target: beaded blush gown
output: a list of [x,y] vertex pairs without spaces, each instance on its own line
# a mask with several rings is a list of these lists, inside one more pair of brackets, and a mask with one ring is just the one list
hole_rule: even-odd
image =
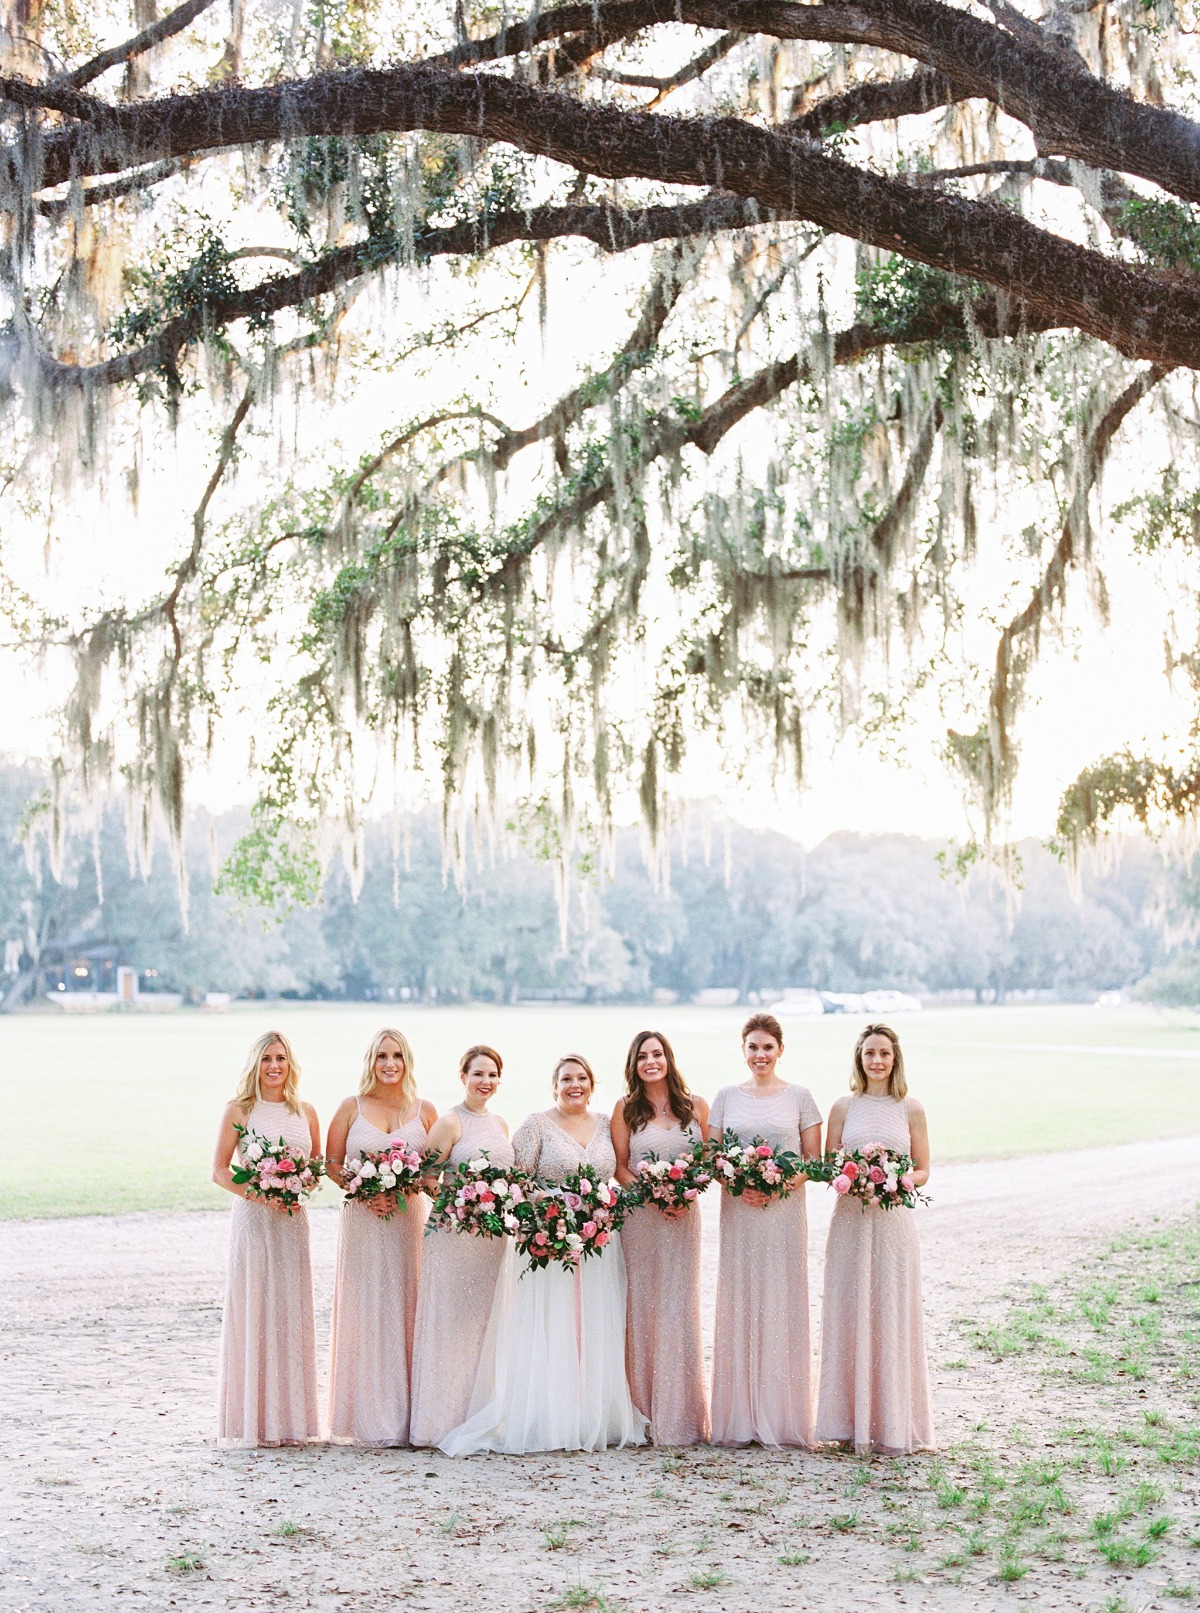
[[[273,1446],[302,1443],[317,1437],[319,1430],[313,1290],[307,1210],[300,1208],[289,1216],[261,1202],[238,1197],[232,1208],[229,1260],[223,1318],[218,1386],[218,1443],[233,1446]],[[308,1120],[285,1104],[259,1101],[252,1108],[245,1122],[247,1134],[275,1143],[282,1139],[307,1154],[313,1151]]]
[[[804,1187],[760,1207],[722,1192],[711,1414],[713,1443],[730,1445],[809,1446],[813,1441],[806,1207]],[[731,1129],[745,1145],[760,1139],[771,1146],[800,1153],[802,1131],[821,1122],[820,1113],[808,1089],[791,1084],[765,1097],[733,1086],[722,1089],[713,1101],[709,1123],[710,1135],[717,1138]]]
[[[452,1457],[490,1451],[518,1454],[549,1450],[595,1450],[645,1442],[645,1419],[631,1400],[625,1374],[625,1315],[626,1277],[619,1233],[602,1252],[571,1271],[555,1264],[537,1271],[522,1256],[501,1271],[468,1417],[442,1440],[441,1449]],[[516,1166],[558,1183],[570,1173],[588,1166],[605,1179],[613,1177],[616,1163],[607,1117],[598,1117],[592,1137],[584,1148],[545,1113],[537,1113],[524,1120],[513,1139]]]
[[[497,1284],[503,1263],[511,1258],[510,1239],[473,1236],[435,1226],[426,1235],[417,1310],[412,1379],[411,1443],[415,1446],[435,1446],[467,1416]],[[514,1149],[500,1121],[489,1113],[475,1114],[462,1103],[455,1108],[462,1130],[446,1162],[449,1170],[486,1152],[490,1164],[507,1169],[514,1164]]]
[[[631,1399],[649,1416],[652,1441],[659,1446],[685,1446],[709,1440],[709,1419],[703,1357],[700,1291],[701,1225],[699,1205],[695,1201],[681,1218],[670,1220],[649,1203],[631,1211],[621,1234],[627,1274],[626,1363]],[[630,1167],[653,1156],[671,1160],[700,1141],[701,1130],[693,1120],[685,1129],[676,1122],[668,1127],[652,1121],[630,1136]]]
[[[884,1209],[842,1197],[833,1210],[826,1248],[816,1439],[854,1444],[855,1451],[903,1454],[935,1448],[923,1325],[919,1241],[915,1213],[905,1208]],[[842,1148],[859,1149],[878,1143],[905,1155],[912,1153],[906,1101],[883,1095],[858,1094],[851,1098],[842,1131]]]
[[[340,1214],[332,1319],[328,1419],[330,1441],[377,1448],[408,1445],[410,1432],[410,1381],[423,1234],[430,1204],[425,1194],[413,1194],[387,1221],[351,1198],[344,1199]],[[385,1133],[362,1115],[360,1106],[347,1135],[347,1158],[362,1150],[376,1152],[399,1139],[423,1152],[428,1134],[418,1114],[393,1133]]]

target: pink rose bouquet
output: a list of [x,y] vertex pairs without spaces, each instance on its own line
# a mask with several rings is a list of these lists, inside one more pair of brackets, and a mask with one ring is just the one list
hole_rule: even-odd
[[439,1228],[486,1237],[502,1237],[517,1233],[523,1220],[531,1219],[535,1213],[529,1202],[529,1177],[519,1170],[493,1165],[484,1150],[480,1155],[444,1171],[426,1229]]
[[407,1196],[422,1190],[425,1170],[429,1167],[426,1155],[401,1139],[378,1151],[360,1151],[346,1158],[342,1174],[342,1184],[347,1198],[362,1202],[391,1193],[396,1193],[398,1208],[407,1209]]
[[654,1205],[661,1210],[690,1206],[712,1182],[713,1174],[704,1144],[698,1141],[693,1147],[673,1159],[661,1159],[652,1154],[635,1167],[637,1182],[628,1195],[639,1203]]
[[886,1210],[898,1207],[915,1208],[918,1203],[929,1202],[928,1195],[916,1187],[913,1175],[914,1165],[911,1158],[879,1144],[871,1144],[860,1150],[835,1150],[826,1153],[823,1160],[808,1166],[811,1179],[827,1182],[839,1196],[857,1199],[864,1210],[873,1203]]
[[794,1179],[808,1168],[806,1162],[793,1151],[774,1148],[759,1137],[749,1144],[743,1144],[734,1132],[726,1130],[720,1140],[710,1142],[708,1156],[713,1178],[733,1196],[738,1197],[748,1190],[753,1190],[772,1198],[786,1196]]
[[514,1235],[516,1246],[536,1269],[543,1269],[553,1262],[575,1268],[587,1257],[601,1254],[625,1220],[631,1201],[616,1182],[586,1169],[571,1174],[561,1183],[539,1183],[532,1191],[533,1214],[521,1219]]
[[325,1170],[322,1157],[309,1155],[280,1139],[274,1143],[240,1125],[234,1125],[240,1141],[231,1166],[231,1176],[234,1183],[245,1188],[248,1196],[265,1201],[282,1204],[290,1216],[317,1189]]

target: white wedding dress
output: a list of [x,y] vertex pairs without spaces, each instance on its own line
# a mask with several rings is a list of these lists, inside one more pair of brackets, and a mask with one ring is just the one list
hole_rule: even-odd
[[[537,1271],[522,1257],[507,1257],[497,1287],[468,1418],[444,1438],[440,1448],[451,1457],[490,1452],[517,1454],[549,1450],[594,1450],[645,1442],[646,1418],[632,1405],[625,1372],[625,1269],[618,1233],[604,1251],[572,1271],[555,1264]],[[512,1139],[517,1167],[558,1182],[571,1172],[589,1166],[605,1179],[612,1177],[616,1163],[607,1118],[600,1117],[585,1149],[545,1113],[528,1116]]]

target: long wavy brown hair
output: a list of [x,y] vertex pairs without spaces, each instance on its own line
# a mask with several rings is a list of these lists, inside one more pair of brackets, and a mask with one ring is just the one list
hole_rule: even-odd
[[664,1051],[667,1070],[666,1077],[670,1108],[682,1127],[686,1128],[693,1120],[694,1106],[689,1089],[678,1067],[671,1045],[665,1036],[654,1030],[645,1030],[635,1036],[628,1051],[624,1071],[626,1094],[623,1107],[624,1118],[631,1132],[636,1132],[649,1123],[655,1113],[655,1107],[646,1092],[645,1084],[638,1071],[638,1057],[645,1042],[653,1038],[660,1042]]

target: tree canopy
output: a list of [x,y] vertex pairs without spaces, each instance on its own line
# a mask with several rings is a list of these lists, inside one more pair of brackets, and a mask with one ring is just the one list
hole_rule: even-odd
[[[942,714],[946,755],[979,805],[986,835],[1002,831],[1017,764],[1019,712],[1030,669],[1076,577],[1103,603],[1103,542],[1189,560],[1198,529],[1194,373],[1200,365],[1200,149],[1193,0],[947,3],[943,0],[588,0],[515,13],[483,3],[397,5],[394,0],[187,0],[179,7],[8,0],[1,98],[6,318],[0,342],[6,493],[51,529],[66,489],[123,487],[135,509],[164,441],[212,444],[194,489],[180,470],[171,519],[156,504],[157,555],[167,575],[64,612],[8,576],[3,609],[28,640],[74,660],[58,775],[89,790],[123,778],[144,857],[155,809],[181,847],[186,779],[225,734],[244,734],[258,805],[225,876],[265,901],[312,892],[330,824],[344,834],[353,871],[365,801],[435,780],[451,856],[460,861],[467,824],[495,824],[497,806],[566,871],[580,846],[609,847],[614,799],[632,792],[656,846],[689,752],[744,777],[802,778],[807,737],[851,726],[886,733],[920,704]],[[1059,835],[1074,846],[1118,815],[1190,814],[1200,763],[1104,758],[1063,799]],[[1191,676],[1197,664],[1193,617],[1177,612],[1168,659]],[[1102,471],[1122,440],[1138,445],[1121,499],[1106,491]],[[58,844],[67,806],[58,792],[43,820]],[[981,612],[994,627],[984,654],[972,627]]]

